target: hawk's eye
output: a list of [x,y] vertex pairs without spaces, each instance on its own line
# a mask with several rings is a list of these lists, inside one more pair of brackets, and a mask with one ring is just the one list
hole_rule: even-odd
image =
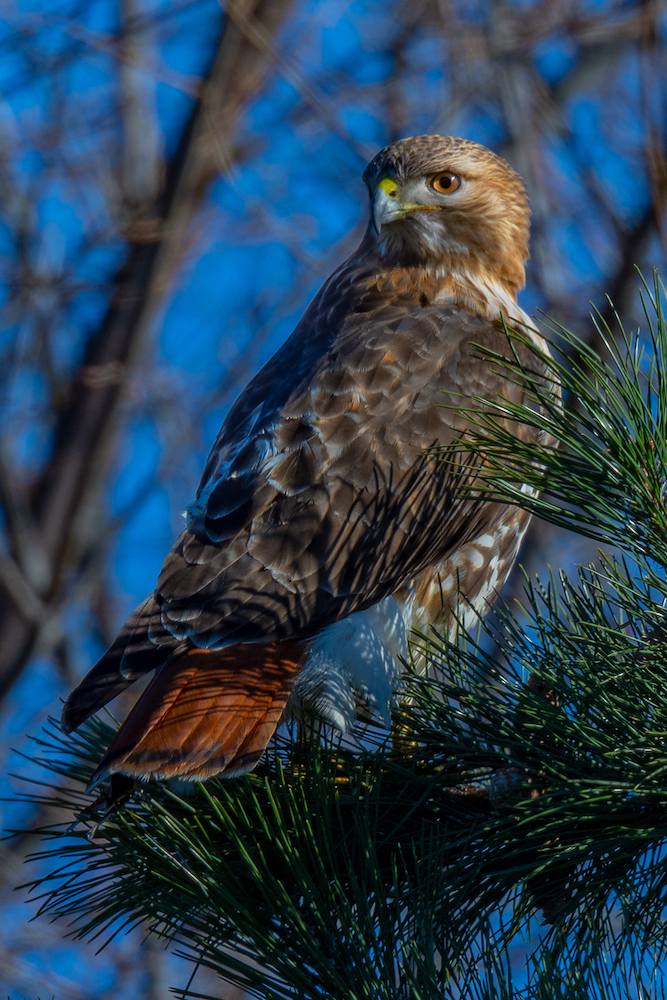
[[442,194],[450,194],[457,190],[461,185],[461,180],[457,175],[448,172],[437,175],[430,180],[430,187],[436,192]]

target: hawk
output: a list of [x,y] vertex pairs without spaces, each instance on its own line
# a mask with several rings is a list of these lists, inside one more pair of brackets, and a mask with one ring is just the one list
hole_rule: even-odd
[[473,398],[522,400],[524,389],[487,358],[508,348],[503,322],[522,325],[546,353],[546,346],[517,302],[528,254],[529,208],[523,182],[504,160],[479,144],[459,138],[431,134],[396,141],[377,154],[363,174],[371,196],[370,222],[359,248],[324,283],[290,337],[240,395],[227,416],[205,466],[197,497],[187,511],[187,526],[167,556],[154,592],[132,613],[112,646],[71,694],[63,710],[63,728],[70,732],[144,673],[156,673],[112,741],[92,784],[115,772],[142,779],[179,777],[193,780],[242,774],[255,767],[283,716],[306,710],[347,732],[361,703],[387,721],[411,630],[443,625],[443,608],[454,607],[460,590],[474,610],[482,613],[508,577],[530,516],[516,508],[460,497],[446,462],[433,453],[463,440],[473,424],[470,409]]

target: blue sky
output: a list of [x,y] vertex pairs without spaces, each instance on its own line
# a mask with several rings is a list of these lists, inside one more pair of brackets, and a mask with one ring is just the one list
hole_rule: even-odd
[[[397,24],[406,7],[377,0],[303,0],[275,44],[277,58],[268,82],[238,124],[239,161],[213,184],[193,228],[191,247],[156,318],[125,408],[102,508],[124,520],[109,549],[107,584],[111,618],[118,624],[153,585],[164,555],[179,531],[181,512],[192,496],[208,449],[237,390],[284,340],[321,282],[354,246],[365,224],[367,197],[360,175],[368,157],[400,134],[446,131],[489,144],[507,155],[526,178],[535,208],[533,257],[523,302],[527,309],[554,308],[584,333],[589,299],[600,302],[617,266],[621,235],[644,214],[652,196],[645,158],[647,113],[663,129],[664,79],[656,74],[648,91],[635,51],[604,52],[604,72],[595,62],[578,76],[587,58],[586,44],[558,26],[492,73],[482,57],[484,37],[493,41],[492,4],[483,0],[457,8],[460,21],[480,31],[479,45],[460,52],[428,21],[413,25],[401,55],[400,92],[394,101],[388,81],[396,69]],[[53,421],[49,390],[35,352],[42,323],[51,332],[54,366],[66,376],[107,308],[111,279],[123,258],[125,246],[109,203],[108,186],[117,177],[120,133],[115,38],[119,25],[119,6],[107,0],[6,4],[0,17],[0,134],[4,134],[12,192],[0,217],[0,257],[4,271],[0,354],[13,373],[2,385],[0,400],[6,442],[19,473],[29,478],[48,452]],[[192,105],[192,90],[211,57],[222,14],[216,0],[143,0],[134,7],[152,26],[145,43],[151,57],[141,71],[154,114],[158,147],[171,156]],[[47,713],[56,713],[66,685],[48,657],[37,657],[2,708],[2,746],[26,749],[24,733],[37,730]],[[68,641],[76,670],[82,673],[103,649],[85,602],[74,601],[68,614]],[[14,296],[20,213],[30,215],[26,251],[38,286],[26,305]],[[598,2],[576,4],[577,16],[609,16],[609,24],[631,15],[635,4]],[[108,960],[63,948],[53,961],[90,963],[98,997]],[[661,263],[661,246],[654,239],[643,263]],[[18,823],[25,809],[6,805],[5,824]],[[503,6],[520,16],[536,5],[524,0]],[[36,948],[25,960],[38,968],[48,960]],[[21,919],[18,904],[3,914],[9,924]],[[64,283],[71,290],[64,302],[55,290]],[[54,148],[48,145],[49,129],[58,127]]]

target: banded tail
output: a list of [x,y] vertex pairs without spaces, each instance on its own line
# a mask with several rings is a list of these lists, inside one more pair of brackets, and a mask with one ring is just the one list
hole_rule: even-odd
[[[90,788],[115,772],[139,779],[162,779],[176,777],[188,780],[203,780],[215,774],[234,776],[246,773],[256,766],[279,723],[307,650],[307,643],[287,640],[279,642],[239,645],[216,651],[201,649],[174,650],[161,666],[117,733],[91,781]],[[99,678],[104,676],[104,657],[67,700],[63,713],[64,728],[72,729],[100,706]],[[116,686],[107,682],[102,694],[117,693]]]

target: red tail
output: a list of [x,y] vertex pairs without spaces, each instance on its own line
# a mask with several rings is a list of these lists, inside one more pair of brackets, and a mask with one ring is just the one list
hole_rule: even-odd
[[232,776],[252,770],[262,755],[279,722],[306,651],[306,644],[297,640],[261,644],[244,644],[217,651],[194,649],[167,662],[159,669],[112,742],[91,783],[95,784],[111,772],[118,772],[137,778],[181,778],[202,780],[216,773]]

